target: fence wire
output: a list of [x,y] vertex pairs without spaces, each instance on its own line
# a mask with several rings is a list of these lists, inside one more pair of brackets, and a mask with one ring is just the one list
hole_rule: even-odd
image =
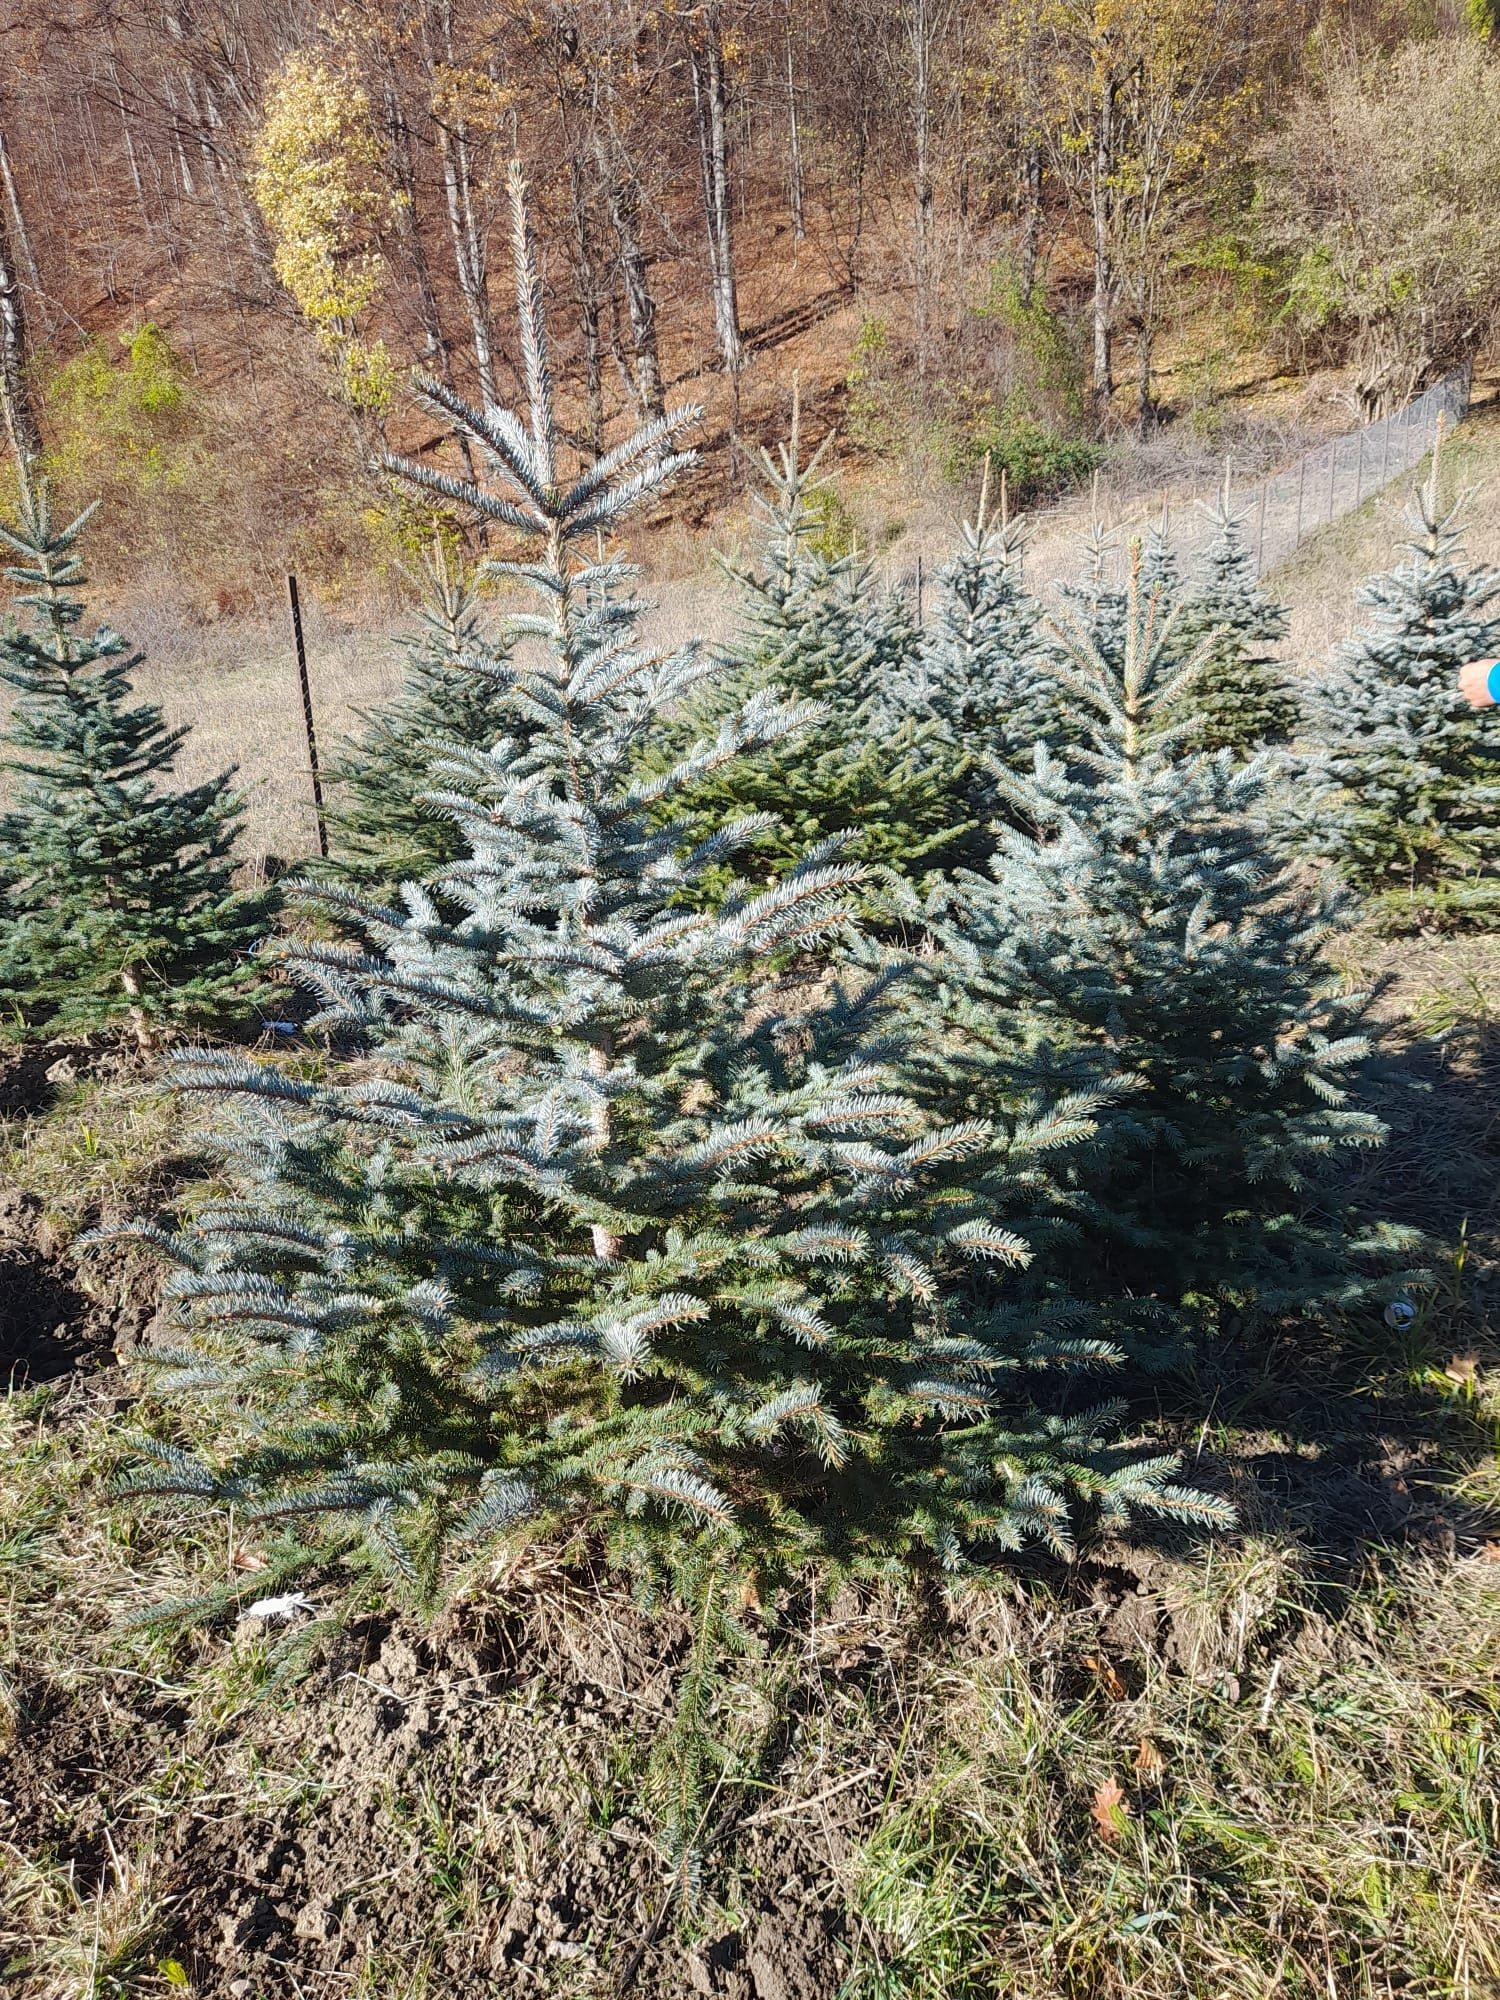
[[[1440,418],[1449,426],[1461,422],[1468,413],[1473,371],[1466,367],[1446,376],[1392,415],[1313,446],[1282,470],[1258,480],[1235,479],[1232,463],[1200,490],[1146,502],[1138,493],[1113,499],[1103,481],[1096,491],[1094,511],[1113,539],[1108,558],[1112,580],[1123,583],[1128,569],[1130,538],[1155,526],[1164,528],[1179,559],[1191,559],[1213,536],[1208,507],[1229,489],[1229,502],[1253,551],[1258,578],[1289,558],[1304,540],[1348,514],[1421,463],[1433,447]],[[1077,559],[1053,550],[1038,566],[1033,582],[1072,573]],[[929,577],[921,564],[901,579],[921,614]]]
[[[1254,483],[1234,481],[1232,461],[1217,491],[1228,485],[1231,510],[1243,521],[1246,536],[1253,546],[1258,577],[1287,560],[1305,539],[1343,517],[1421,463],[1433,447],[1440,421],[1456,425],[1468,414],[1472,372],[1465,367],[1429,387],[1424,393],[1391,415],[1312,447],[1281,471]],[[1151,514],[1141,513],[1136,524],[1124,519],[1112,526],[1145,526],[1163,518],[1178,556],[1189,557],[1208,543],[1213,530],[1202,502]],[[1128,559],[1123,545],[1113,553],[1122,575]]]

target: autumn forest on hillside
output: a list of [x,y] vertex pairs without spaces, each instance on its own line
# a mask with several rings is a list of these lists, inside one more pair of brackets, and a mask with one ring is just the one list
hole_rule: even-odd
[[294,565],[344,592],[399,553],[411,523],[360,471],[382,441],[435,454],[442,445],[407,393],[414,364],[480,403],[517,397],[519,357],[504,307],[504,167],[517,155],[532,180],[569,435],[596,450],[611,425],[702,402],[705,466],[681,512],[708,522],[749,483],[744,448],[784,429],[794,372],[812,423],[840,429],[848,454],[962,484],[992,455],[1022,503],[1078,485],[1119,433],[1176,433],[1179,449],[1287,457],[1303,431],[1385,412],[1483,348],[1495,310],[1496,228],[1485,33],[1396,7],[1018,4],[666,5],[133,6],[109,3],[29,11],[8,26],[0,110],[7,415],[28,449],[42,441],[68,498],[109,497],[99,534],[112,568],[185,567],[199,610],[240,606]]
[[1500,26],[1482,0],[53,0],[0,15],[0,1976],[23,2000],[691,2000],[1491,2000],[1500,1968]]

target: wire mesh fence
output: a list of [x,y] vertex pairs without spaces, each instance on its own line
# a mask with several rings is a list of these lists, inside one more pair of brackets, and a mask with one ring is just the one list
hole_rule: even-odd
[[[1211,538],[1210,504],[1225,496],[1253,551],[1258,577],[1285,561],[1305,539],[1355,510],[1387,486],[1411,472],[1432,449],[1440,419],[1452,426],[1467,415],[1473,375],[1466,367],[1440,380],[1392,415],[1321,442],[1277,472],[1256,478],[1236,474],[1232,460],[1195,489],[1181,484],[1150,494],[1135,481],[1126,492],[1113,494],[1105,477],[1095,485],[1093,515],[1111,535],[1107,561],[1114,581],[1123,583],[1128,568],[1130,540],[1154,527],[1165,529],[1180,560],[1190,560]],[[1028,571],[1034,586],[1045,586],[1073,573],[1078,562],[1076,505],[1042,512],[1033,518]],[[921,619],[932,574],[928,565],[920,561],[897,578]],[[1050,533],[1049,513],[1055,511],[1068,533]]]
[[1432,449],[1440,422],[1461,423],[1468,410],[1472,372],[1465,367],[1444,378],[1390,416],[1322,442],[1273,475],[1254,480],[1236,479],[1231,459],[1217,484],[1217,494],[1206,493],[1189,501],[1136,507],[1101,516],[1117,533],[1112,558],[1123,576],[1129,532],[1164,523],[1179,558],[1192,556],[1213,534],[1205,501],[1224,492],[1254,552],[1257,575],[1263,575],[1287,559],[1306,538],[1352,512],[1392,482],[1410,473]]

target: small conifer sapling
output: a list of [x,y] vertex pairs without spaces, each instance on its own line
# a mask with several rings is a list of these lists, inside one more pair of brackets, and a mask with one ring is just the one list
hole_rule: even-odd
[[1185,658],[1201,645],[1205,655],[1185,700],[1182,741],[1186,748],[1209,751],[1227,749],[1242,757],[1263,746],[1284,743],[1295,733],[1298,707],[1269,648],[1286,636],[1290,621],[1288,609],[1260,587],[1243,517],[1233,509],[1228,475],[1209,512],[1210,536],[1183,591],[1176,638]]
[[418,577],[420,625],[408,644],[404,685],[393,700],[362,719],[362,731],[339,749],[326,774],[335,873],[345,879],[389,891],[406,879],[423,881],[458,858],[462,844],[451,819],[426,803],[434,761],[445,746],[487,747],[516,726],[508,689],[489,672],[468,670],[464,662],[496,662],[504,651],[485,616],[477,580],[445,548],[439,536]]
[[692,823],[705,831],[732,814],[763,813],[768,821],[741,863],[759,880],[822,839],[840,837],[848,854],[871,870],[863,895],[868,908],[883,907],[878,881],[889,873],[913,881],[973,850],[975,827],[967,814],[962,773],[966,760],[933,730],[929,719],[895,712],[886,696],[905,671],[917,638],[903,599],[880,589],[868,560],[853,549],[832,552],[821,544],[826,524],[814,502],[826,479],[821,469],[829,438],[803,462],[799,410],[795,402],[790,438],[773,454],[759,454],[765,485],[756,502],[761,524],[760,559],[747,565],[723,565],[741,592],[744,622],[715,698],[769,683],[817,706],[816,716],[794,742],[773,746],[705,779],[685,801]]
[[1326,1310],[1378,1293],[1410,1234],[1365,1223],[1352,1211],[1336,1168],[1341,1149],[1379,1144],[1384,1128],[1360,1092],[1373,1047],[1364,1001],[1344,995],[1320,948],[1344,918],[1337,902],[1313,895],[1277,860],[1271,832],[1275,772],[1264,754],[1238,766],[1228,754],[1184,753],[1167,715],[1187,713],[1211,640],[1186,658],[1137,548],[1116,621],[1096,599],[1093,626],[1063,617],[1054,669],[1080,747],[1059,757],[1039,747],[1031,775],[1003,777],[1016,813],[986,876],[963,874],[938,911],[932,977],[946,1001],[949,1086],[939,1105],[949,1117],[989,1115],[1029,1079],[1044,1090],[1092,1089],[1106,1099],[1065,1212],[1081,1241],[1070,1266],[1073,1287],[1103,1302],[1155,1301],[1179,1327]]
[[983,829],[1005,810],[987,776],[990,760],[1029,769],[1035,743],[1055,739],[1061,722],[1056,683],[1040,659],[1048,643],[1040,607],[1027,588],[1024,576],[1026,530],[1023,518],[1009,514],[1006,480],[1001,474],[999,510],[992,509],[988,460],[976,515],[962,524],[958,550],[936,576],[935,615],[904,659],[892,663],[883,688],[884,706],[895,716],[925,721],[953,768],[962,774],[962,795],[969,816]]
[[272,899],[270,890],[235,891],[231,879],[243,809],[226,772],[201,784],[175,789],[170,781],[188,728],[167,728],[159,706],[132,700],[131,676],[141,662],[119,635],[105,627],[83,632],[82,565],[77,549],[92,510],[62,528],[54,525],[46,486],[23,475],[18,523],[0,530],[24,623],[13,622],[0,635],[0,674],[17,693],[0,753],[16,784],[0,820],[0,1001],[25,1024],[55,1033],[99,1030],[125,1020],[148,1048],[161,1025],[224,1022],[248,1012],[249,955],[264,933]]
[[1402,557],[1388,573],[1370,578],[1358,593],[1366,625],[1337,649],[1325,674],[1304,684],[1305,732],[1310,746],[1294,798],[1304,850],[1331,859],[1352,887],[1386,899],[1388,909],[1428,910],[1445,901],[1475,914],[1500,899],[1500,709],[1475,710],[1465,698],[1458,679],[1465,663],[1500,649],[1500,569],[1463,561],[1459,506],[1443,508],[1436,466],[1412,499]]

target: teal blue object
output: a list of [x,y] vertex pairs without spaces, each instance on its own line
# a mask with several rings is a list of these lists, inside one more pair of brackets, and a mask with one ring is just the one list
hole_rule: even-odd
[[1490,664],[1489,670],[1486,682],[1486,687],[1490,700],[1500,705],[1500,660],[1496,660]]

